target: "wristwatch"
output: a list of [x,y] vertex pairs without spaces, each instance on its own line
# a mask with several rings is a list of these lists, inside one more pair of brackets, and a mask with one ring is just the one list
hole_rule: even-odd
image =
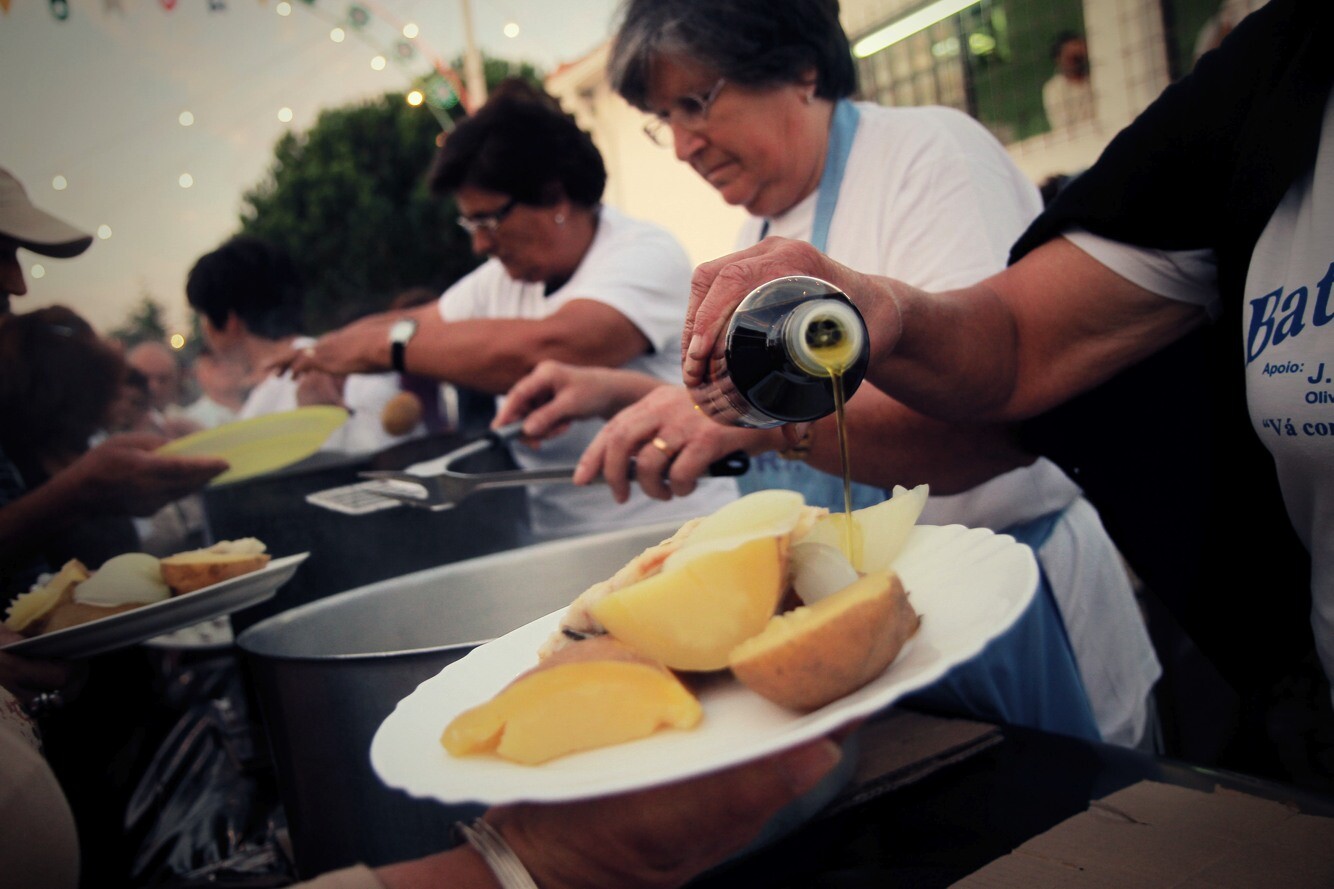
[[390,361],[393,370],[401,374],[406,373],[405,366],[405,354],[407,345],[418,330],[418,322],[411,318],[401,318],[393,323],[389,332],[389,339],[391,348]]

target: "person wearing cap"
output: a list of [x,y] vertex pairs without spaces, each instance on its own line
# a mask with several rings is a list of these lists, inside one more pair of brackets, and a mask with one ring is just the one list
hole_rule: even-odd
[[[166,440],[158,436],[141,434],[112,437],[90,450],[39,487],[30,490],[10,460],[0,451],[0,574],[6,575],[15,568],[16,560],[30,558],[35,545],[82,513],[118,512],[141,516],[196,490],[227,468],[226,461],[201,457],[166,457],[152,452]],[[91,236],[33,205],[21,183],[8,171],[0,167],[0,314],[0,324],[9,312],[9,297],[26,295],[27,287],[16,253],[20,248],[59,259],[77,256],[91,244]]]
[[[153,453],[166,439],[152,434],[114,435],[81,455],[40,484],[29,480],[0,448],[0,587],[19,576],[35,576],[48,568],[40,554],[42,545],[83,517],[110,514],[146,515],[198,489],[227,468],[226,461],[203,457],[167,457]],[[17,254],[20,248],[59,259],[77,256],[91,244],[92,237],[33,205],[21,183],[8,171],[0,167],[0,324],[6,323],[10,313],[9,297],[26,295],[27,288]],[[12,691],[20,704],[26,706],[58,687],[58,683],[31,682],[35,662],[0,652],[0,687]],[[6,631],[0,630],[0,645],[13,640]],[[45,670],[35,670],[39,676],[52,675]]]
[[10,296],[24,296],[27,290],[16,252],[21,248],[43,255],[58,258],[68,258],[80,255],[91,243],[92,237],[63,221],[39,209],[31,203],[21,183],[7,170],[0,168],[0,317],[10,312]]

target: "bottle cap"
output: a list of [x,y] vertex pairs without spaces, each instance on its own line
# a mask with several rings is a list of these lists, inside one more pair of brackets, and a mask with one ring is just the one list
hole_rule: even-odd
[[793,309],[784,325],[784,339],[788,352],[800,369],[814,376],[829,377],[843,372],[855,363],[864,349],[866,337],[865,327],[860,315],[853,306],[841,300],[833,299],[812,299]]

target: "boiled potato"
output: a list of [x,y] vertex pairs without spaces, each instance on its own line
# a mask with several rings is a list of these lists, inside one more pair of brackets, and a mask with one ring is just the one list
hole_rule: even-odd
[[665,567],[662,572],[611,593],[590,607],[593,615],[606,631],[642,654],[676,670],[709,671],[726,668],[730,651],[739,643],[760,631],[776,610],[785,586],[786,539],[763,536],[726,551],[706,553],[675,569]]
[[175,593],[180,594],[192,592],[225,580],[259,570],[268,564],[271,556],[264,551],[264,544],[252,537],[234,541],[223,541],[208,548],[181,553],[164,558],[160,562],[162,577]]
[[926,502],[929,492],[928,485],[920,485],[910,491],[899,486],[894,489],[894,496],[880,503],[852,512],[852,548],[849,552],[846,525],[848,518],[846,514],[830,514],[817,519],[810,532],[801,539],[801,543],[818,543],[835,547],[846,555],[855,569],[863,574],[890,569],[906,542]]
[[107,560],[95,574],[77,586],[74,593],[74,600],[83,604],[108,607],[129,604],[146,604],[167,599],[172,593],[163,578],[158,558],[146,553],[139,552],[122,554]]
[[789,709],[811,711],[853,692],[881,674],[894,659],[921,623],[895,573],[877,572],[861,578],[843,590],[817,602],[773,617],[762,632],[740,643],[730,654],[729,667],[740,682],[765,698]]
[[459,756],[492,753],[521,764],[536,764],[574,752],[607,746],[645,737],[664,727],[691,729],[703,718],[700,704],[671,672],[607,637],[597,637],[568,646],[534,669],[520,676],[491,700],[456,717],[444,730],[440,741],[449,753]]

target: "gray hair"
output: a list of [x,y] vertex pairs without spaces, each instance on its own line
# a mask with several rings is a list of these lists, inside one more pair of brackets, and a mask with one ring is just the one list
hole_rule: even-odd
[[832,100],[851,95],[856,90],[856,72],[846,35],[840,25],[838,0],[625,0],[618,14],[619,23],[608,62],[608,76],[613,88],[634,106],[646,111],[654,61],[662,57],[684,58],[714,70],[730,82],[760,89],[798,82],[813,69],[816,74],[816,96]]

